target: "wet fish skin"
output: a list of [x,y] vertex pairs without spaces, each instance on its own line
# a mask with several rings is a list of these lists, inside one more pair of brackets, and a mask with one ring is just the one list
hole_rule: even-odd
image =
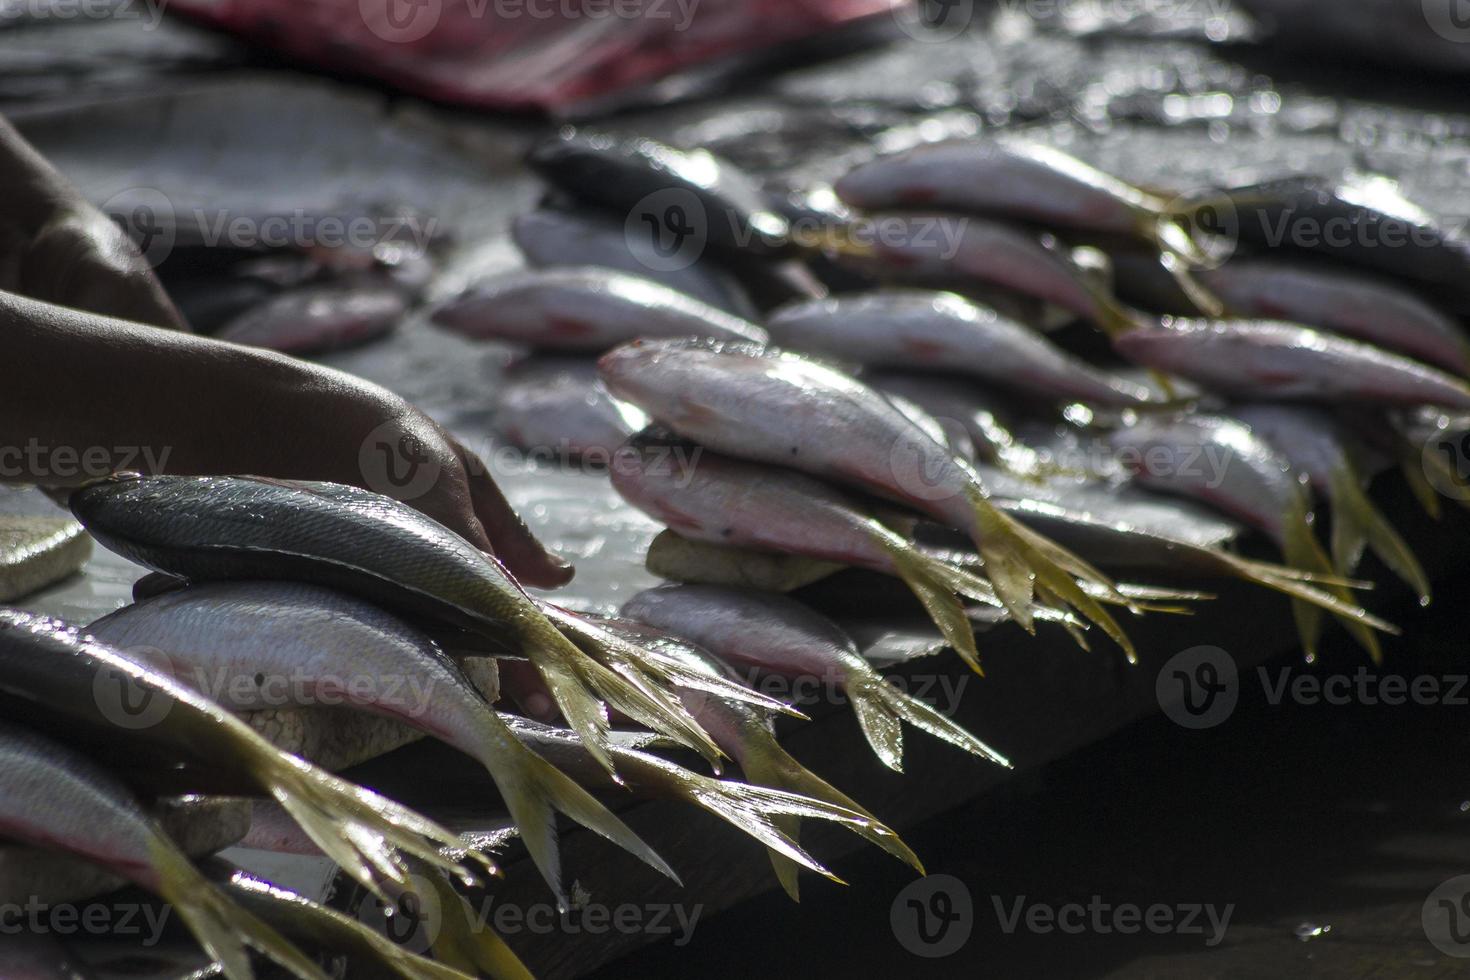
[[250,980],[253,976],[246,945],[260,949],[298,978],[325,980],[326,975],[275,930],[237,906],[204,878],[127,788],[104,769],[80,753],[28,729],[0,721],[0,824],[10,839],[79,857],[164,898],[172,905],[208,954],[222,965],[229,980]]
[[1294,322],[1347,335],[1415,358],[1460,375],[1470,374],[1470,342],[1457,321],[1414,293],[1389,281],[1367,277],[1356,271],[1337,271],[1318,263],[1290,261],[1277,257],[1236,259],[1216,269],[1196,273],[1202,284],[1221,299],[1232,316]]
[[494,422],[501,435],[520,448],[532,452],[554,449],[585,460],[608,462],[619,446],[630,436],[650,424],[643,411],[610,395],[597,377],[595,360],[566,358],[532,358],[511,368],[495,395]]
[[775,341],[783,347],[889,367],[969,374],[1024,395],[1051,400],[1079,400],[1110,407],[1123,407],[1158,400],[1163,397],[1125,378],[1113,376],[1062,350],[1029,328],[1004,317],[996,311],[949,293],[920,290],[888,290],[788,305],[772,313],[765,322]]
[[1437,369],[1357,341],[1294,324],[1274,321],[1219,321],[1188,319],[1165,320],[1160,326],[1133,331],[1114,338],[1114,348],[1133,362],[1167,373],[1176,374],[1229,395],[1251,399],[1359,403],[1393,406],[1436,405],[1463,409],[1470,408],[1470,384]]
[[231,319],[214,334],[216,339],[295,354],[326,351],[365,342],[389,332],[407,313],[410,304],[401,289],[351,280],[347,282],[308,286],[281,293]]
[[972,381],[885,370],[866,375],[866,379],[873,387],[886,395],[895,395],[908,399],[921,407],[948,429],[952,425],[957,425],[967,435],[974,450],[971,459],[994,463],[1001,460],[1007,453],[1028,452],[1011,430],[1006,409],[988,390]]
[[759,185],[730,163],[703,149],[684,151],[645,137],[620,140],[604,134],[571,132],[551,137],[534,147],[526,159],[530,168],[562,191],[584,202],[628,216],[650,195],[666,191],[688,193],[702,212],[684,216],[707,236],[709,244],[730,252],[770,257],[791,256],[795,250],[788,221],[770,206]]
[[570,267],[536,270],[518,270],[479,281],[433,313],[434,323],[475,339],[495,339],[560,350],[599,352],[640,337],[706,336],[711,338],[765,342],[767,334],[759,327],[654,281],[594,267]]
[[596,266],[650,279],[741,318],[750,319],[757,315],[756,307],[732,274],[717,264],[713,256],[702,256],[688,267],[668,268],[650,252],[645,255],[634,249],[638,240],[629,236],[623,223],[594,212],[571,212],[555,209],[544,209],[520,215],[512,223],[512,238],[530,265],[540,268]]

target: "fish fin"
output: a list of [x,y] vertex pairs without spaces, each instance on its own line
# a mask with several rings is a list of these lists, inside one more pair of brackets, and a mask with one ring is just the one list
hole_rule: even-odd
[[1159,249],[1161,265],[1173,278],[1185,296],[1201,315],[1212,318],[1223,317],[1226,312],[1225,304],[1194,277],[1191,271],[1211,265],[1211,258],[1191,236],[1187,228],[1177,220],[1163,216],[1153,223],[1151,237]]
[[1435,521],[1441,520],[1443,512],[1439,495],[1423,470],[1423,465],[1435,465],[1434,461],[1422,463],[1406,453],[1400,463],[1400,469],[1408,486],[1423,510]]
[[722,754],[711,738],[688,712],[675,694],[660,686],[649,673],[643,649],[572,613],[550,604],[542,604],[543,610],[578,656],[569,664],[586,686],[596,691],[611,707],[699,753],[718,771]]
[[900,717],[884,699],[868,685],[849,681],[846,692],[861,729],[872,750],[886,766],[896,772],[902,772],[903,734]]
[[855,706],[864,700],[877,702],[896,719],[900,719],[935,737],[1008,769],[1014,767],[1008,759],[960,725],[926,702],[903,691],[876,671],[866,673],[848,681],[847,695]]
[[[1070,607],[1101,629],[1123,649],[1130,662],[1137,662],[1137,653],[1131,641],[1097,598],[1080,587],[1074,576],[1093,583],[1109,601],[1126,607],[1129,603],[1107,576],[1074,554],[995,508],[976,487],[967,489],[977,517],[971,535],[984,560],[986,573],[1006,609],[1024,623],[1031,622],[1030,602],[1033,589],[1049,604],[1064,609]],[[1018,605],[1017,600],[1024,594],[1026,603]],[[1024,586],[1019,580],[1023,574]]]
[[689,667],[675,659],[645,648],[645,669],[663,684],[712,695],[722,699],[747,704],[760,709],[789,716],[804,721],[811,719],[789,703],[754,690],[739,681],[705,673]]
[[[533,976],[498,933],[488,925],[474,923],[471,908],[443,876],[432,869],[419,866],[414,868],[416,880],[428,884],[438,905],[439,915],[430,945],[436,961],[472,977],[487,977],[493,980],[534,980]],[[408,974],[414,978],[425,974]]]
[[[744,736],[745,752],[742,759],[743,771],[748,781],[761,786],[784,790],[841,807],[868,818],[867,825],[851,828],[867,840],[924,874],[924,868],[917,856],[895,833],[866,810],[804,766],[783,749],[771,731],[761,723],[746,726]],[[769,854],[778,879],[792,900],[799,900],[796,865],[783,855],[773,851]],[[799,819],[795,817],[777,817],[773,821],[795,842],[799,835]]]
[[614,779],[618,779],[608,748],[610,724],[605,704],[590,694],[581,679],[578,668],[585,658],[579,651],[570,656],[558,642],[548,645],[553,652],[541,654],[532,661],[569,726],[578,733],[583,745],[592,756]]
[[897,537],[884,534],[879,539],[891,555],[895,572],[919,600],[947,642],[976,673],[984,675],[975,640],[974,627],[941,570],[947,568],[942,562],[925,555],[909,543]]
[[[1299,493],[1296,500],[1283,516],[1282,547],[1285,560],[1288,565],[1311,572],[1334,573],[1331,561],[1318,542],[1307,519],[1306,493]],[[1293,613],[1307,658],[1315,660],[1321,630],[1322,606],[1293,598]],[[1368,652],[1374,663],[1380,663],[1382,658],[1381,647],[1373,630],[1354,616],[1338,616],[1339,620],[1352,636]],[[1351,598],[1347,590],[1336,586],[1328,586],[1327,590],[1349,603]]]
[[159,872],[158,891],[162,898],[177,911],[190,932],[209,956],[218,963],[228,980],[253,980],[254,975],[246,947],[255,948],[299,980],[327,980],[327,973],[272,927],[238,905],[223,891],[203,876],[182,852],[160,833],[149,849]]
[[[494,867],[485,856],[466,850],[459,838],[450,831],[377,794],[325,772],[293,756],[277,751],[262,740],[262,746],[270,751],[252,755],[258,780],[321,850],[348,873],[380,898],[386,898],[381,885],[384,880],[404,886],[407,874],[398,853],[410,854],[460,877],[473,879],[469,871],[457,858],[468,854],[493,872]],[[441,846],[457,857],[447,857],[440,853]]]
[[1367,495],[1353,469],[1349,466],[1334,470],[1331,475],[1330,496],[1333,506],[1332,548],[1335,567],[1344,574],[1351,574],[1359,561],[1365,543],[1401,579],[1415,589],[1422,605],[1429,603],[1432,590],[1428,577],[1407,543]]
[[532,859],[555,894],[560,911],[566,912],[570,906],[563,887],[554,811],[559,811],[627,851],[676,882],[679,878],[657,853],[591,794],[517,740],[493,712],[486,711],[487,716],[518,749],[506,751],[505,742],[497,738],[495,752],[482,760],[493,776]]

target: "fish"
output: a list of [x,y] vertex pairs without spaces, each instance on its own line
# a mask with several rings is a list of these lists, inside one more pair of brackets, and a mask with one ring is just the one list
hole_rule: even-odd
[[836,241],[831,244],[838,261],[883,278],[953,289],[958,282],[971,282],[1000,287],[1063,310],[1094,325],[1112,337],[1145,323],[1141,314],[1124,306],[1086,270],[1079,266],[1072,256],[1052,235],[994,219],[948,213],[883,212],[867,218],[875,229],[868,240]]
[[172,766],[181,760],[201,767],[203,773],[226,775],[245,790],[272,797],[334,862],[370,890],[382,895],[383,883],[407,884],[400,854],[412,855],[463,878],[471,875],[459,862],[461,855],[494,870],[488,858],[464,847],[454,834],[404,807],[276,749],[241,720],[186,687],[57,620],[13,610],[0,610],[0,700],[8,716],[71,742],[84,738],[132,767],[152,758]]
[[[869,840],[924,875],[923,865],[910,848],[875,816],[793,758],[777,741],[771,713],[739,701],[732,701],[706,692],[689,690],[680,693],[687,708],[711,733],[723,750],[739,765],[746,779],[754,784],[799,794],[862,814],[871,821],[876,832]],[[632,620],[609,617],[600,620],[608,629],[631,636],[644,646],[658,649],[713,677],[737,679],[736,671],[708,651],[682,637]],[[799,900],[798,865],[775,850],[768,852],[780,884],[792,900]],[[794,841],[799,840],[799,819],[779,817],[773,822]]]
[[[1244,424],[1229,418],[1198,413],[1180,417],[1147,416],[1108,435],[1112,447],[1137,484],[1168,493],[1194,498],[1220,509],[1263,533],[1278,546],[1288,566],[1319,576],[1346,607],[1336,616],[1377,663],[1382,651],[1374,631],[1397,632],[1393,627],[1360,609],[1351,611],[1351,597],[1346,587],[1336,581],[1335,570],[1312,531],[1309,495],[1287,461]],[[1318,607],[1294,598],[1293,607],[1306,655],[1315,660],[1319,630]]]
[[568,721],[588,738],[589,751],[600,755],[608,727],[601,699],[658,730],[667,729],[695,749],[717,759],[718,751],[672,696],[636,673],[620,674],[587,655],[562,632],[567,623],[555,623],[498,561],[431,519],[391,497],[337,484],[281,481],[252,477],[151,476],[102,480],[71,492],[71,511],[105,547],[140,565],[193,581],[225,579],[288,579],[325,585],[467,629],[524,651],[547,681]]
[[747,344],[716,344],[699,341],[634,342],[602,356],[598,371],[610,392],[635,404],[679,435],[715,452],[767,464],[789,467],[894,500],[965,532],[977,545],[997,597],[1022,626],[1030,629],[1032,597],[1075,608],[1133,656],[1131,642],[1101,603],[1078,584],[1078,578],[1102,589],[1104,599],[1127,606],[1127,600],[1111,592],[1107,578],[1080,559],[994,509],[974,468],[934,441],[877,392],[842,372],[808,359]]
[[1025,445],[1012,429],[1007,408],[988,388],[969,380],[883,370],[865,375],[865,380],[877,390],[891,398],[895,396],[907,399],[926,411],[945,428],[952,447],[963,446],[951,430],[956,427],[967,436],[972,450],[971,461],[988,463],[1019,475],[1037,475],[1041,469],[1036,452]]
[[494,423],[498,432],[515,446],[532,453],[554,448],[588,462],[610,462],[616,449],[631,435],[647,426],[650,421],[642,411],[608,393],[597,377],[595,361],[589,359],[536,357],[518,363],[509,370],[494,395]]
[[[893,832],[861,813],[842,806],[787,791],[706,776],[633,746],[615,745],[612,750],[624,786],[641,797],[661,798],[689,803],[710,812],[796,864],[839,883],[843,881],[815,860],[782,830],[780,824],[788,818],[824,820],[842,826],[869,840],[884,839]],[[612,788],[606,769],[599,767],[575,732],[507,714],[503,720],[532,750],[593,788]]]
[[1142,240],[1158,249],[1166,267],[1193,294],[1186,271],[1203,261],[1202,249],[1176,215],[1168,199],[1118,179],[1054,147],[1026,140],[955,138],[924,143],[857,165],[835,183],[834,190],[843,202],[868,211],[902,209],[957,211],[1008,218],[1042,226]]
[[1428,212],[1404,196],[1398,182],[1380,175],[1352,172],[1338,178],[1296,174],[1246,186],[1203,191],[1188,196],[1182,209],[1210,215],[1207,224],[1220,225],[1226,234],[1275,253],[1282,251],[1311,253],[1426,286],[1452,301],[1457,310],[1470,300],[1470,243],[1447,230]]
[[887,290],[791,304],[774,311],[765,322],[773,340],[783,348],[893,368],[967,374],[1022,395],[1053,401],[1078,400],[1108,407],[1125,407],[1162,400],[1161,395],[1128,379],[1112,375],[1064,351],[1028,327],[952,293],[921,290]]
[[695,336],[764,342],[768,339],[764,329],[670,288],[646,279],[593,266],[514,271],[478,281],[438,307],[432,315],[433,323],[474,339],[494,339],[526,344],[536,348],[581,352],[600,352],[640,337],[674,337]]
[[749,320],[757,315],[757,309],[736,278],[709,255],[687,265],[662,261],[645,238],[627,233],[624,223],[601,213],[544,208],[517,216],[512,223],[512,239],[530,266],[541,268],[596,266],[649,279],[739,317]]
[[1160,372],[1175,374],[1228,395],[1257,400],[1286,400],[1398,406],[1434,405],[1470,410],[1470,383],[1399,354],[1391,353],[1361,342],[1295,324],[1275,321],[1224,321],[1166,318],[1158,327],[1139,329],[1113,338],[1114,348],[1127,359]]
[[703,149],[682,150],[646,137],[620,139],[607,134],[564,130],[534,146],[527,157],[527,166],[558,190],[582,202],[608,210],[631,222],[645,222],[653,237],[693,235],[696,241],[730,253],[746,253],[765,258],[790,257],[795,251],[790,224],[770,203],[759,184],[732,164]]
[[[973,627],[956,595],[999,608],[1003,605],[988,581],[925,554],[908,539],[873,516],[850,496],[805,474],[702,451],[689,475],[678,474],[666,464],[668,439],[654,430],[637,435],[625,448],[611,474],[613,487],[625,501],[689,539],[801,556],[865,569],[898,578],[914,593],[950,645],[975,670],[982,673]],[[1049,619],[1051,611],[1033,606],[1028,616]]]
[[407,315],[409,303],[402,290],[388,285],[376,285],[356,279],[309,286],[283,292],[232,318],[214,333],[215,339],[294,354],[322,352],[367,342],[386,333]]
[[1236,406],[1230,412],[1288,460],[1331,505],[1332,517],[1331,547],[1335,568],[1344,575],[1354,572],[1366,547],[1371,547],[1389,569],[1414,589],[1422,604],[1429,604],[1432,587],[1414,552],[1365,492],[1366,480],[1362,458],[1348,432],[1332,413],[1316,406],[1253,403]]
[[1201,283],[1221,299],[1230,316],[1294,322],[1351,337],[1413,358],[1461,376],[1470,374],[1470,341],[1458,321],[1412,291],[1393,282],[1318,262],[1291,261],[1281,257],[1236,259],[1218,268],[1198,273]]
[[83,754],[26,728],[0,721],[0,822],[7,838],[84,859],[163,898],[176,912],[207,954],[221,966],[228,980],[250,980],[254,976],[247,947],[256,949],[301,980],[326,980],[326,974],[271,926],[239,906],[206,879],[141,804],[130,788]]
[[352,975],[384,975],[410,980],[469,980],[469,975],[449,965],[417,955],[354,919],[289,889],[232,866],[220,859],[213,859],[204,866],[212,886],[220,889],[237,905],[291,938],[332,955],[345,957]]
[[704,585],[666,585],[640,592],[621,607],[624,616],[690,640],[727,662],[787,676],[819,678],[836,685],[848,698],[868,743],[883,764],[895,771],[902,772],[902,721],[946,742],[1003,767],[1013,768],[1008,758],[923,701],[903,692],[863,659],[852,639],[837,624],[792,598],[779,594]]
[[563,908],[569,907],[557,849],[554,811],[563,812],[671,877],[674,872],[620,820],[576,784],[522,746],[455,663],[426,634],[365,601],[320,586],[285,582],[220,582],[197,585],[127,606],[90,624],[88,633],[124,652],[137,647],[161,652],[180,680],[231,710],[246,711],[292,704],[343,704],[417,729],[471,756],[486,767],[505,801],[532,858]]

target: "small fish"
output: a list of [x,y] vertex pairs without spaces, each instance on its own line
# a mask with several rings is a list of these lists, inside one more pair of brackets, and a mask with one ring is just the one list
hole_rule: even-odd
[[658,730],[667,730],[692,747],[717,759],[718,751],[672,696],[636,672],[621,674],[585,653],[563,633],[568,615],[554,623],[501,564],[438,523],[393,498],[338,484],[278,481],[259,478],[156,476],[103,480],[72,492],[71,510],[105,547],[141,565],[187,579],[291,579],[329,586],[465,628],[522,649],[547,681],[571,725],[587,735],[590,752],[600,753],[608,728],[601,699]]
[[562,811],[671,877],[673,872],[626,825],[569,779],[523,748],[460,670],[424,633],[366,602],[320,586],[272,582],[220,582],[190,587],[127,606],[91,624],[87,632],[123,651],[138,647],[162,652],[180,680],[233,711],[247,711],[303,701],[306,705],[343,704],[384,717],[435,737],[475,758],[490,772],[533,859],[564,908],[568,906],[557,849],[554,811]]
[[1222,300],[1230,316],[1295,322],[1359,339],[1391,351],[1396,351],[1462,376],[1470,374],[1470,342],[1458,321],[1412,292],[1393,283],[1354,271],[1334,269],[1325,264],[1276,258],[1236,259],[1216,269],[1198,273],[1201,282]]
[[1166,318],[1159,327],[1140,329],[1114,338],[1114,348],[1126,358],[1158,371],[1178,375],[1228,395],[1255,400],[1297,400],[1393,406],[1437,405],[1470,410],[1470,384],[1435,368],[1363,343],[1294,324],[1272,321],[1221,321]]
[[1429,602],[1431,590],[1429,578],[1407,544],[1363,490],[1366,484],[1361,456],[1341,423],[1328,411],[1311,406],[1259,404],[1248,404],[1235,407],[1230,413],[1288,459],[1309,481],[1312,487],[1330,503],[1332,510],[1332,552],[1336,569],[1346,576],[1356,569],[1365,547],[1371,547],[1390,569],[1413,588],[1424,605]]
[[[680,692],[686,706],[742,770],[747,780],[754,784],[802,795],[862,814],[872,822],[864,837],[924,875],[922,863],[900,838],[865,809],[815,774],[786,752],[777,740],[771,714],[739,701],[733,701],[701,691]],[[708,651],[679,636],[629,619],[603,620],[610,630],[631,635],[643,646],[658,649],[714,677],[735,679],[735,671]],[[799,900],[798,866],[777,851],[768,852],[782,887],[793,900]],[[794,841],[799,840],[799,818],[776,818],[775,823]]]
[[434,311],[434,323],[471,338],[503,340],[556,350],[599,352],[640,337],[698,337],[763,342],[768,338],[764,329],[679,292],[646,279],[594,267],[511,271],[476,283]]
[[700,585],[671,585],[643,591],[623,605],[622,615],[691,640],[727,662],[791,677],[816,677],[836,684],[848,697],[868,742],[885,766],[902,772],[902,721],[1005,768],[1012,768],[1006,757],[924,702],[903,692],[863,659],[851,638],[837,625],[794,599],[777,594]]
[[[1139,484],[1162,491],[1193,498],[1218,508],[1264,533],[1280,548],[1287,565],[1322,578],[1328,590],[1351,610],[1351,595],[1337,580],[1334,568],[1312,532],[1309,496],[1286,460],[1242,423],[1223,417],[1197,414],[1175,418],[1147,416],[1110,434],[1109,441]],[[1361,610],[1336,612],[1339,620],[1377,662],[1382,655],[1374,629],[1391,633],[1394,628]],[[1304,647],[1309,658],[1315,658],[1320,622],[1317,607],[1294,598],[1293,606]]]
[[[696,234],[713,246],[732,253],[744,252],[764,257],[788,257],[794,250],[789,222],[771,206],[759,184],[730,163],[703,149],[684,151],[648,138],[618,139],[608,135],[565,131],[534,146],[526,160],[532,170],[563,192],[586,203],[616,212],[618,216],[651,221],[650,233]],[[660,202],[644,215],[638,208],[648,206],[648,197],[662,192],[668,196],[667,206]]]
[[513,444],[532,453],[555,448],[583,460],[609,462],[617,448],[630,436],[650,423],[644,412],[608,393],[598,378],[593,359],[556,358],[530,358],[513,366],[494,395],[494,422],[498,432]]
[[746,320],[756,316],[757,309],[736,278],[710,256],[703,256],[688,266],[661,260],[648,241],[628,233],[623,222],[601,214],[544,209],[517,216],[512,223],[512,238],[530,265],[540,268],[595,266],[649,279]]
[[[153,756],[171,764],[184,760],[209,773],[228,774],[247,788],[275,799],[330,858],[366,887],[380,895],[383,881],[405,886],[407,881],[399,853],[411,855],[463,877],[469,873],[454,860],[440,855],[439,847],[466,854],[457,836],[412,811],[280,751],[229,712],[182,685],[55,620],[12,610],[0,610],[0,698],[8,716],[72,741],[87,737],[132,765]],[[149,724],[131,726],[120,740],[117,716],[99,695],[111,683],[120,697],[149,711]],[[492,868],[487,859],[472,851],[466,855]]]
[[[615,744],[611,750],[624,787],[640,796],[676,800],[702,808],[756,839],[765,847],[807,869],[842,884],[840,880],[803,850],[781,827],[791,818],[824,820],[842,826],[872,841],[892,835],[892,831],[858,811],[791,792],[702,775],[638,748]],[[599,766],[576,733],[507,714],[505,723],[534,751],[592,788],[614,788],[606,769]]]
[[[864,375],[869,384],[887,396],[907,398],[938,420],[948,433],[955,426],[967,437],[974,451],[970,460],[989,463],[1020,475],[1035,475],[1038,471],[1036,453],[1024,445],[1012,430],[1007,409],[987,388],[969,381],[919,374],[885,371]],[[949,436],[951,445],[962,445],[951,432]]]
[[772,313],[765,322],[774,340],[785,348],[887,367],[968,374],[1024,395],[1052,401],[1078,400],[1108,407],[1125,407],[1162,399],[1148,388],[1099,369],[1057,347],[1031,329],[952,293],[917,290],[887,290],[788,305]]
[[[1075,576],[1107,591],[1111,584],[1099,571],[993,508],[974,469],[929,437],[877,392],[845,374],[814,361],[745,344],[721,345],[703,342],[667,341],[629,344],[602,356],[598,371],[611,392],[635,404],[679,435],[718,453],[799,470],[883,496],[916,509],[968,534],[983,555],[987,574],[1004,606],[1025,628],[1031,625],[1030,603],[1037,594],[1047,603],[1071,605],[1101,628],[1132,656],[1131,643],[1101,603],[1079,585]],[[1126,606],[1126,599],[1104,595]]]
[[1122,306],[1052,235],[996,220],[957,214],[892,212],[871,217],[879,232],[868,241],[834,245],[838,259],[880,277],[952,289],[957,282],[968,281],[1000,287],[1064,310],[1115,336],[1140,325],[1141,315]]
[[281,293],[231,319],[213,334],[216,339],[294,354],[322,352],[362,343],[380,336],[392,329],[407,314],[409,303],[403,292],[396,288],[351,280],[299,288]]
[[247,947],[257,949],[298,979],[326,980],[326,974],[273,928],[239,906],[204,877],[124,784],[81,753],[22,727],[0,721],[0,825],[9,839],[81,858],[160,896],[172,906],[208,955],[219,964],[228,980],[250,980],[254,976]]
[[[914,592],[946,639],[973,669],[980,670],[973,627],[956,595],[998,607],[1002,606],[990,582],[925,554],[910,541],[863,510],[858,503],[841,492],[806,475],[786,469],[746,462],[703,451],[689,476],[679,474],[667,465],[666,442],[653,432],[638,435],[627,445],[611,475],[613,486],[625,500],[685,537],[714,543],[790,554],[867,569],[899,578]],[[1028,614],[1048,619],[1047,611],[1031,607]]]

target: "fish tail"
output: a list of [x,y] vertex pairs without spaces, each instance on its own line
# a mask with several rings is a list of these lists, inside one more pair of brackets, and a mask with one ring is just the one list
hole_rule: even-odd
[[1150,223],[1150,237],[1159,250],[1161,264],[1174,280],[1186,297],[1202,315],[1214,318],[1224,316],[1226,312],[1225,304],[1193,276],[1193,270],[1210,266],[1213,260],[1179,219],[1169,216],[1162,216]]
[[1104,609],[1101,601],[1078,584],[1077,578],[1087,581],[1109,602],[1126,607],[1130,604],[1108,577],[1076,555],[1042,535],[1036,533],[994,507],[976,485],[968,489],[975,519],[970,535],[980,551],[986,572],[999,599],[1016,620],[1029,629],[1033,617],[1030,606],[1034,593],[1057,608],[1071,608],[1100,628],[1122,648],[1131,663],[1137,661],[1136,649],[1113,617]]
[[[1330,560],[1315,537],[1308,521],[1304,494],[1300,494],[1284,516],[1282,539],[1283,554],[1287,564],[1298,569],[1330,575],[1335,571]],[[1321,631],[1323,606],[1294,597],[1292,604],[1293,615],[1308,659],[1315,659]],[[1348,631],[1368,652],[1374,663],[1381,662],[1381,647],[1373,629],[1356,617],[1338,615],[1339,620]],[[1345,602],[1351,602],[1351,596],[1345,588],[1331,584],[1325,588]]]
[[247,947],[254,948],[300,980],[327,980],[327,975],[321,968],[273,928],[232,901],[228,895],[207,879],[177,847],[161,835],[150,848],[159,876],[158,892],[177,912],[205,952],[218,963],[228,980],[253,980],[254,976]]
[[[455,975],[462,974],[471,977],[487,977],[493,980],[534,980],[533,976],[500,935],[487,924],[474,921],[471,909],[441,873],[411,861],[417,881],[427,885],[432,892],[438,911],[430,944],[435,960],[422,962],[441,964]],[[427,975],[422,971],[406,975],[416,977]]]
[[1331,473],[1330,496],[1333,504],[1332,527],[1332,552],[1335,567],[1343,574],[1352,574],[1366,545],[1401,579],[1415,590],[1422,604],[1429,604],[1432,589],[1427,575],[1408,544],[1366,494],[1357,476],[1349,465]]
[[[722,754],[711,738],[684,707],[677,696],[657,683],[650,675],[649,661],[642,649],[571,613],[545,603],[542,609],[558,631],[561,642],[548,644],[562,652],[564,668],[578,678],[584,694],[589,688],[613,708],[655,731],[666,735],[702,755],[718,772]],[[612,771],[610,758],[603,763]],[[607,731],[603,714],[603,738]]]
[[1008,769],[1014,767],[1006,757],[928,703],[902,690],[875,670],[848,681],[847,695],[855,706],[861,702],[871,702],[877,704],[897,722],[901,720],[937,738]]
[[[497,873],[489,859],[465,846],[453,832],[377,794],[325,772],[297,758],[273,750],[254,759],[255,771],[262,785],[328,857],[380,898],[385,897],[381,884],[386,881],[405,887],[408,876],[399,853],[413,855],[429,864],[471,880],[473,875],[458,860],[468,855],[490,872]],[[453,856],[447,858],[441,848]]]
[[[911,544],[895,535],[884,534],[880,539],[889,552],[895,572],[921,602],[932,621],[940,630],[946,641],[977,674],[984,676],[975,639],[974,628],[957,596],[947,573],[955,571],[938,560],[924,554]],[[997,601],[992,591],[988,601]]]
[[[866,810],[804,766],[783,749],[764,723],[745,725],[742,764],[746,780],[761,786],[782,790],[832,804],[862,815],[870,821],[865,827],[853,827],[864,838],[915,869],[922,875],[926,872],[918,857],[895,833]],[[798,866],[778,851],[770,851],[769,855],[779,882],[793,901],[799,901]],[[773,817],[773,823],[794,842],[799,839],[799,818],[792,816]]]
[[481,759],[498,786],[530,856],[555,894],[560,909],[565,912],[570,906],[563,886],[554,811],[561,812],[638,857],[638,858],[678,882],[674,871],[620,819],[583,788],[521,743],[492,710],[481,713],[483,724]]

